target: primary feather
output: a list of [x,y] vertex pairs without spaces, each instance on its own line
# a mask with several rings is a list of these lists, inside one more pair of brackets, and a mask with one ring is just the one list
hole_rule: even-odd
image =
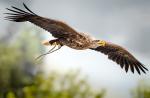
[[145,73],[147,73],[145,72],[149,70],[142,64],[130,53],[125,49],[122,47],[118,45],[107,42],[106,41],[106,45],[104,46],[100,46],[96,48],[92,49],[93,50],[99,51],[105,54],[106,55],[108,55],[108,58],[113,61],[120,65],[122,69],[123,68],[125,67],[125,71],[128,72],[129,67],[130,69],[134,74],[134,69],[136,69],[136,70],[140,75],[141,73],[141,71]]

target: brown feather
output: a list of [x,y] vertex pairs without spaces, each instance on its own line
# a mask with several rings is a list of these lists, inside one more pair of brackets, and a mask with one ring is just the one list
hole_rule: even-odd
[[121,66],[122,69],[125,65],[125,70],[127,73],[130,66],[131,72],[135,73],[134,72],[134,69],[136,69],[139,74],[141,74],[140,70],[141,71],[144,73],[147,73],[145,72],[149,70],[137,60],[133,55],[123,48],[122,47],[115,44],[114,44],[107,42],[106,42],[105,46],[101,47],[103,46],[100,46],[92,50],[94,50],[99,51],[109,56],[107,57],[112,60]]
[[125,67],[124,66],[124,59],[121,55],[120,64],[121,68]]
[[79,36],[80,36],[84,37],[81,35],[72,28],[63,22],[57,20],[45,18],[37,15],[30,10],[25,4],[23,4],[25,8],[26,8],[28,12],[27,12],[16,7],[13,7],[12,5],[12,9],[7,8],[7,10],[11,11],[13,13],[4,13],[9,15],[9,16],[4,18],[6,18],[6,19],[17,22],[21,22],[28,21],[35,24],[36,25],[50,32],[53,36],[57,38],[68,37],[73,38]]
[[131,72],[135,73],[134,72],[134,66],[137,66],[135,65],[131,64],[133,65],[130,64],[130,68]]
[[130,61],[125,61],[129,64],[125,65],[125,70],[127,73],[130,65],[131,67],[131,65]]
[[140,70],[141,68],[142,72],[147,73],[145,71],[142,67],[142,66],[139,62],[135,62],[135,63],[139,68]]

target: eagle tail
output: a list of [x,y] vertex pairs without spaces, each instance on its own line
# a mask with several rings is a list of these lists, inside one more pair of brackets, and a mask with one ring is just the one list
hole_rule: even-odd
[[43,42],[42,40],[42,44],[46,46],[47,46],[51,45],[48,40],[44,40]]
[[[23,5],[27,11],[21,10],[21,9],[19,9],[19,8],[12,6],[12,9],[6,8],[7,10],[11,11],[12,13],[4,13],[4,14],[8,14],[9,16],[5,17],[5,19],[10,21],[15,21],[15,22],[24,22],[24,21],[29,21],[30,18],[30,16],[37,16],[36,14],[32,12],[23,2]],[[27,12],[27,11],[29,11]]]

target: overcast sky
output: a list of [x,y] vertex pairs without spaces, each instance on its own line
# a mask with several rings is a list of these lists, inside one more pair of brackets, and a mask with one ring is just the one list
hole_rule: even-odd
[[[128,49],[131,52],[143,63],[149,68],[150,62],[150,30],[150,0],[0,0],[0,8],[3,12],[7,11],[3,8],[12,6],[11,5],[23,8],[22,6],[22,2],[25,2],[30,8],[32,10],[36,13],[42,16],[57,19],[64,21],[80,32],[85,32],[98,39],[102,39],[113,42],[117,44],[121,45]],[[82,73],[88,75],[90,83],[95,87],[102,88],[107,88],[109,89],[107,97],[113,94],[114,98],[127,98],[130,94],[128,90],[136,86],[138,82],[137,81],[141,79],[148,79],[150,74],[138,76],[138,74],[131,74],[130,72],[127,74],[115,63],[107,59],[107,57],[97,52],[88,50],[84,51],[78,51],[65,47],[58,51],[50,55],[45,58],[46,64],[45,68],[47,71],[51,69],[55,69],[62,72],[72,69],[80,69]],[[2,17],[5,16],[1,13],[0,14],[1,18],[0,21],[2,21],[0,25],[1,29],[1,32],[5,32],[5,28],[12,22],[4,21]],[[48,33],[44,34],[52,38]],[[19,23],[14,23],[12,24],[16,25]],[[1,34],[4,35],[6,34]]]

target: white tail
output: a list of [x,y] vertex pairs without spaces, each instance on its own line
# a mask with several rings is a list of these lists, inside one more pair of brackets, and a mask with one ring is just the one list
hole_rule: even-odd
[[48,40],[44,40],[43,42],[42,40],[42,44],[47,46],[50,45],[49,41]]

